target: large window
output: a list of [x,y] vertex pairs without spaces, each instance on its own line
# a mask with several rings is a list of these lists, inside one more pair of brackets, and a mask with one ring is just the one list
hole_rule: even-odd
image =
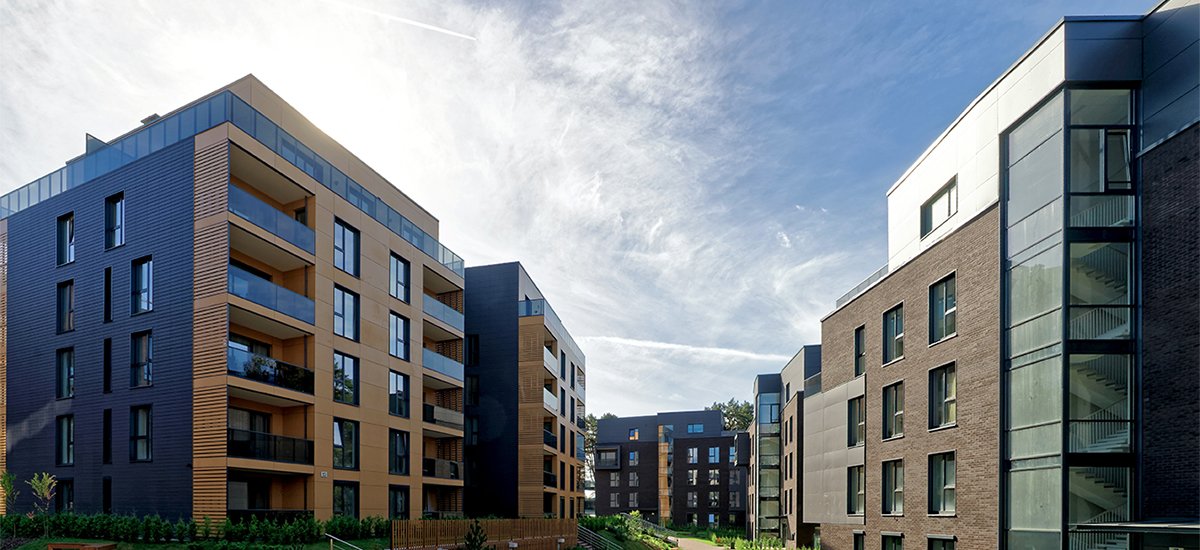
[[716,486],[720,485],[720,469],[708,469],[708,477],[709,485]]
[[718,447],[708,447],[708,464],[716,464],[720,462],[719,454],[720,448]]
[[392,296],[407,303],[410,301],[410,288],[409,284],[410,274],[410,266],[409,262],[393,253],[390,257],[390,280],[389,291]]
[[610,487],[620,487],[620,472],[610,472]]
[[699,449],[695,447],[687,448],[687,464],[698,464]]
[[895,535],[882,535],[882,550],[903,550],[903,537]]
[[853,550],[866,550],[865,539],[866,538],[865,533],[858,532],[853,534]]
[[131,407],[130,422],[130,462],[144,462],[152,460],[152,410],[150,406]]
[[409,376],[395,371],[389,371],[389,413],[396,416],[409,417],[410,404],[409,391]]
[[955,485],[956,479],[956,461],[954,452],[929,455],[929,513],[934,514],[953,514],[956,509]]
[[409,361],[409,319],[390,311],[389,316],[389,352],[392,356]]
[[355,276],[359,276],[359,235],[358,231],[340,219],[335,219],[334,236],[334,266],[343,271]]
[[74,464],[74,419],[73,415],[57,416],[56,427],[56,464],[60,466],[68,466]]
[[689,423],[687,426],[687,433],[692,434],[696,434],[703,433],[703,424],[699,423]]
[[136,314],[151,311],[153,307],[153,263],[150,256],[132,261],[131,270],[131,313]]
[[903,305],[899,305],[885,313],[883,317],[883,357],[882,359],[884,364],[903,357],[904,330],[903,325]]
[[358,518],[358,483],[342,481],[335,481],[333,488],[333,515],[338,516]]
[[934,428],[952,425],[956,423],[956,372],[954,363],[930,371],[929,389],[929,427]]
[[333,399],[338,402],[357,405],[359,396],[358,386],[359,372],[358,358],[338,352],[333,352]]
[[145,331],[131,335],[130,358],[130,387],[150,386],[153,382],[153,340],[151,331]]
[[634,492],[630,492],[628,496],[628,505],[630,508],[634,508],[638,507],[638,493]]
[[58,218],[57,223],[57,265],[63,265],[73,262],[75,258],[75,219],[73,213],[68,213]]
[[930,538],[928,541],[928,550],[955,550],[955,541],[951,538]]
[[863,515],[865,512],[865,471],[863,465],[849,467],[847,470],[847,513],[850,515]]
[[56,322],[57,328],[57,332],[62,333],[73,331],[75,326],[74,289],[73,281],[67,281],[58,284],[57,289],[57,318]]
[[865,442],[865,398],[862,396],[848,400],[848,420],[847,427],[848,431],[847,446],[853,447],[861,445]]
[[637,472],[630,472],[628,476],[628,487],[639,487],[639,478]]
[[339,469],[358,469],[358,423],[354,421],[333,418],[333,467]]
[[620,506],[619,501],[619,493],[614,492],[610,494],[609,504],[611,508],[617,508]]
[[56,353],[56,369],[57,373],[56,394],[56,398],[69,398],[75,396],[75,379],[74,348],[59,349]]
[[925,203],[921,207],[920,234],[922,238],[926,236],[957,212],[957,183],[955,177]]
[[882,437],[886,439],[903,435],[904,431],[904,385],[902,381],[888,386],[883,389],[883,428]]
[[854,372],[856,377],[861,375],[865,372],[866,366],[866,354],[865,331],[865,326],[860,326],[854,330]]
[[952,274],[930,287],[930,343],[937,342],[956,333],[956,276]]
[[687,508],[696,508],[698,505],[698,492],[689,492],[686,494],[687,504]]
[[397,430],[389,430],[389,473],[397,475],[408,475],[410,471],[410,449],[409,445],[410,441],[409,433]]
[[896,515],[903,514],[904,469],[902,460],[894,460],[883,463],[882,473],[883,483],[882,513]]
[[698,470],[694,469],[688,469],[687,472],[687,485],[697,485],[698,481]]
[[639,464],[639,451],[629,451],[628,456],[628,466],[635,466]]
[[334,291],[333,327],[334,333],[348,339],[357,341],[359,332],[359,296],[339,286],[335,286]]
[[105,204],[105,248],[111,248],[125,244],[125,199],[123,193],[118,193],[107,198]]
[[409,497],[409,487],[403,486],[391,485],[389,488],[389,519],[409,519],[408,505]]

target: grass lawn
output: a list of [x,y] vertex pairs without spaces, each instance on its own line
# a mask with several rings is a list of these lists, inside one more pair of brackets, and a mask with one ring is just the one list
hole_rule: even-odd
[[[151,544],[122,542],[117,545],[117,550],[186,550],[189,546],[185,543],[169,543]],[[17,548],[16,550],[44,550],[48,543],[65,542],[106,542],[98,539],[52,538],[45,539],[36,539]],[[365,550],[385,550],[388,546],[388,539],[362,539],[348,541],[352,544]],[[328,539],[324,541],[298,546],[305,550],[327,550],[329,546]],[[215,547],[217,543],[209,543],[205,545]]]

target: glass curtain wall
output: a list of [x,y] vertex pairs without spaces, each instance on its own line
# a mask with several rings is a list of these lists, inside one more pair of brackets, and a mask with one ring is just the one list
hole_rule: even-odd
[[757,410],[756,414],[757,428],[757,458],[756,462],[757,506],[756,528],[759,534],[780,537],[782,528],[780,498],[780,440],[781,426],[780,422],[781,394],[777,392],[764,392],[757,395]]

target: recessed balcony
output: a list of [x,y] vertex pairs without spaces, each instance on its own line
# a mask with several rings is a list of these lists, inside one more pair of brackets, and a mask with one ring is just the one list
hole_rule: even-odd
[[230,457],[308,465],[313,465],[313,441],[266,433],[230,428],[228,432],[228,453]]
[[229,375],[254,381],[310,395],[314,395],[314,373],[310,370],[268,357],[256,354],[230,346],[227,350],[227,370]]
[[543,387],[543,406],[549,411],[557,416],[559,398],[549,389]]
[[309,254],[315,254],[315,233],[312,229],[297,221],[292,217],[257,198],[250,192],[231,184],[228,188],[228,211]]
[[426,403],[423,407],[423,418],[424,422],[448,429],[461,431],[464,427],[464,413]]
[[440,354],[433,350],[428,348],[422,348],[422,358],[424,367],[433,371],[449,377],[460,382],[464,380],[464,367],[462,363]]
[[302,295],[275,284],[257,275],[231,264],[228,269],[228,290],[230,294],[266,308],[283,314],[310,325],[315,324],[315,306],[313,300]]
[[465,331],[465,321],[464,314],[445,304],[434,297],[429,295],[424,295],[422,299],[424,313],[446,325],[460,332]]
[[432,458],[425,458],[423,461],[423,475],[428,478],[451,480],[462,480],[463,467],[461,462]]

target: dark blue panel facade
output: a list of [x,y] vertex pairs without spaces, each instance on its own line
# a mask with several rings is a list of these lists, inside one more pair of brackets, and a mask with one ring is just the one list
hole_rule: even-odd
[[[191,462],[193,229],[193,141],[189,139],[8,217],[8,387],[7,465],[23,484],[33,473],[45,471],[74,484],[75,510],[84,513],[101,512],[103,477],[111,477],[114,513],[158,514],[171,519],[190,516],[192,488]],[[151,330],[153,341],[153,386],[130,388],[131,334]],[[152,406],[152,461],[134,463],[130,458],[130,407]],[[153,259],[153,311],[131,316],[131,262],[149,256]],[[105,199],[121,191],[125,198],[125,245],[105,250]],[[56,400],[55,350],[73,346],[75,355],[75,397]],[[56,268],[56,218],[70,211],[75,215],[75,262]],[[56,287],[69,279],[75,284],[75,331],[56,335]],[[74,415],[74,466],[56,466],[55,447],[56,417]],[[111,464],[102,464],[104,409],[112,409]],[[111,337],[112,393],[103,393],[103,345]],[[104,322],[104,269],[112,268],[112,322]],[[30,491],[23,489],[17,507],[21,512],[32,507]]]

